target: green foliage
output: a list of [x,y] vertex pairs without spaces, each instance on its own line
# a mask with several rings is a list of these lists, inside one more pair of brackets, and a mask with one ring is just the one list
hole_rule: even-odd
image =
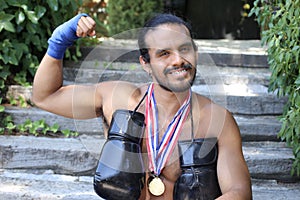
[[20,107],[25,108],[29,106],[29,104],[25,98],[21,95],[20,95],[16,98],[14,97],[10,97],[9,100],[11,106],[16,106]]
[[[57,124],[55,124],[51,126],[46,123],[44,119],[34,121],[27,119],[24,123],[16,125],[13,120],[11,116],[5,114],[5,106],[1,106],[2,100],[2,98],[0,98],[0,115],[1,119],[0,124],[0,135],[3,134],[11,134],[15,133],[22,134],[31,134],[35,136],[41,135],[61,134],[66,137],[74,136],[78,136],[78,132],[76,132],[68,130],[60,130],[60,126]],[[23,99],[25,98],[20,98]]]
[[288,96],[288,102],[281,118],[282,126],[279,135],[282,139],[286,141],[289,146],[292,147],[295,158],[294,160],[292,174],[296,173],[299,177],[300,173],[300,109],[300,28],[300,0],[278,0],[274,1],[256,0],[250,14],[255,14],[262,29],[262,43],[268,45],[268,61],[272,73],[270,79],[269,91],[277,91],[278,96]]
[[[5,107],[1,104],[3,100],[8,101],[13,105],[27,107],[26,99],[22,98],[5,100],[8,85],[16,84],[26,86],[30,85],[40,61],[44,55],[48,45],[47,41],[56,27],[72,17],[77,13],[78,9],[82,4],[82,0],[65,0],[61,1],[57,0],[1,0],[0,3],[0,113],[1,117],[0,126],[0,133],[27,132],[36,136],[41,133],[58,132],[57,125],[53,126],[49,126],[42,120],[34,122],[28,121],[20,125],[15,125],[11,116],[4,115]],[[77,135],[70,131],[64,131],[66,136]],[[76,50],[76,56],[80,55],[78,44]]]
[[32,121],[28,119],[22,124],[20,124],[16,126],[17,131],[20,133],[27,133],[37,136],[41,134],[45,135],[49,133],[55,134],[59,132],[59,131],[66,137],[73,136],[77,136],[78,134],[77,132],[73,132],[69,130],[59,130],[59,128],[60,128],[58,124],[55,124],[51,126],[46,123],[44,119],[39,120],[35,121]]
[[164,1],[158,0],[153,0],[149,1],[141,0],[109,0],[107,7],[108,19],[108,24],[109,34],[112,36],[119,33],[133,29],[141,28],[149,16],[156,12],[161,12],[163,7],[162,2]]
[[6,86],[11,84],[30,85],[38,65],[48,46],[47,41],[55,27],[74,16],[81,4],[81,0],[74,1],[70,0],[58,1],[60,0],[38,0],[34,1],[30,0],[2,0],[0,4],[0,84],[1,96],[4,97]]

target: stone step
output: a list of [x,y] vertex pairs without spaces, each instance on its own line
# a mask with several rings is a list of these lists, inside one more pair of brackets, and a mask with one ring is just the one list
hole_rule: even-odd
[[[255,68],[260,67],[264,68],[268,66],[267,62],[266,49],[265,47],[261,47],[261,44],[259,40],[236,41],[228,40],[195,40],[198,47],[198,51],[199,57],[198,64],[212,64],[218,66],[232,66],[255,67]],[[114,39],[108,38],[110,39],[105,40],[99,45],[95,47],[88,47],[82,48],[82,60],[98,60],[110,62],[112,61],[125,62],[139,62],[139,53],[136,40],[128,40]]]
[[[282,114],[284,106],[286,103],[286,98],[278,98],[272,95],[268,95],[264,96],[252,96],[248,97],[242,96],[226,96],[226,98],[222,97],[224,96],[219,97],[219,98],[215,96],[211,99],[217,103],[225,107],[231,112],[234,114],[249,115],[278,115]],[[207,96],[210,97],[212,96]]]
[[[55,123],[59,124],[62,130],[67,129],[74,131],[76,131],[80,134],[97,135],[103,135],[103,131],[102,120],[98,118],[86,120],[79,120],[71,119],[56,115],[40,109],[34,107],[30,108],[6,107],[6,113],[10,114],[13,118],[15,124],[19,124],[24,123],[26,119],[30,119],[33,121],[44,119],[47,124],[52,125]],[[277,134],[281,128],[281,124],[277,118],[277,116],[264,116],[242,115],[234,115],[235,118],[240,129],[243,141],[278,141]]]
[[43,170],[30,170],[30,173],[26,170],[0,170],[0,199],[3,200],[70,200],[100,200],[102,199],[94,192],[93,187],[93,177],[89,176],[75,176],[56,174],[51,170],[41,171]]
[[287,101],[286,97],[279,98],[273,93],[267,93],[267,87],[261,85],[233,84],[231,85],[201,85],[193,86],[192,89],[193,91],[209,98],[216,103],[226,108],[234,114],[247,115],[278,115],[282,114],[283,108]]
[[[73,82],[86,84],[95,83],[111,80],[119,80],[132,82],[137,83],[146,83],[151,80],[147,73],[143,70],[140,64],[135,63],[109,62],[91,61],[75,62],[69,61],[65,61],[63,75],[64,73],[64,80],[68,82]],[[253,84],[268,85],[269,83],[270,72],[268,68],[253,68],[231,67],[223,67],[212,65],[197,65],[197,75],[195,79],[194,85],[213,84]]]
[[[105,140],[99,136],[88,136],[84,135],[76,138],[51,138],[27,136],[0,136],[0,168],[5,169],[25,169],[29,170],[36,169],[52,170],[56,173],[74,175],[92,175],[96,167],[100,152]],[[281,180],[286,181],[295,181],[299,179],[290,175],[293,155],[291,149],[286,147],[284,142],[245,142],[243,145],[243,150],[252,178]]]
[[[3,200],[31,200],[35,199],[52,200],[98,200],[103,199],[97,196],[93,189],[93,176],[75,176],[55,174],[52,170],[35,170],[31,171],[21,170],[0,170],[0,195]],[[252,179],[252,187],[253,199],[258,200],[272,199],[276,200],[297,199],[300,195],[300,183],[281,183],[274,180],[264,180]]]
[[[209,98],[216,103],[226,108],[234,114],[247,115],[278,115],[282,114],[284,106],[287,101],[286,97],[277,98],[276,94],[267,92],[267,87],[262,85],[235,84],[229,85],[223,85],[219,84],[217,85],[201,85],[193,86],[192,89],[193,91]],[[15,87],[11,87],[7,95],[8,96],[14,96],[16,99],[19,95],[29,99],[31,94],[31,88],[26,88],[23,92],[18,85]]]
[[236,120],[240,130],[243,142],[244,141],[278,141],[280,140],[278,136],[278,134],[281,128],[281,123],[278,118],[277,116],[256,116],[238,115],[234,115],[235,120]]

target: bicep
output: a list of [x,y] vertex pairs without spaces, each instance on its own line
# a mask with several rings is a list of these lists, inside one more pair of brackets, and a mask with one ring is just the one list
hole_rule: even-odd
[[70,118],[81,119],[86,119],[98,117],[98,113],[97,111],[101,105],[101,96],[98,95],[96,85],[86,86],[81,85],[79,86],[75,85],[66,86],[62,87],[52,94],[47,97],[43,102],[39,104],[39,107],[50,112],[66,117]]

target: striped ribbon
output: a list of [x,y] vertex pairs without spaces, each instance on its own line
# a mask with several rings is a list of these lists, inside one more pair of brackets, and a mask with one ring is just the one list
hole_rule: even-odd
[[153,90],[154,85],[153,83],[149,85],[146,101],[146,115],[147,135],[146,139],[148,154],[149,163],[149,167],[150,171],[154,173],[155,175],[159,175],[169,159],[172,152],[176,144],[182,128],[185,121],[188,115],[190,110],[191,91],[190,89],[189,94],[179,109],[170,123],[159,144],[159,140],[158,112],[157,108]]

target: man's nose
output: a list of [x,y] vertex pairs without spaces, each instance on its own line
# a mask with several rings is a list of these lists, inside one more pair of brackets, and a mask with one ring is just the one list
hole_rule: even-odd
[[172,61],[174,66],[180,66],[184,63],[184,59],[180,53],[178,52],[173,52],[172,55],[173,53],[172,57]]

